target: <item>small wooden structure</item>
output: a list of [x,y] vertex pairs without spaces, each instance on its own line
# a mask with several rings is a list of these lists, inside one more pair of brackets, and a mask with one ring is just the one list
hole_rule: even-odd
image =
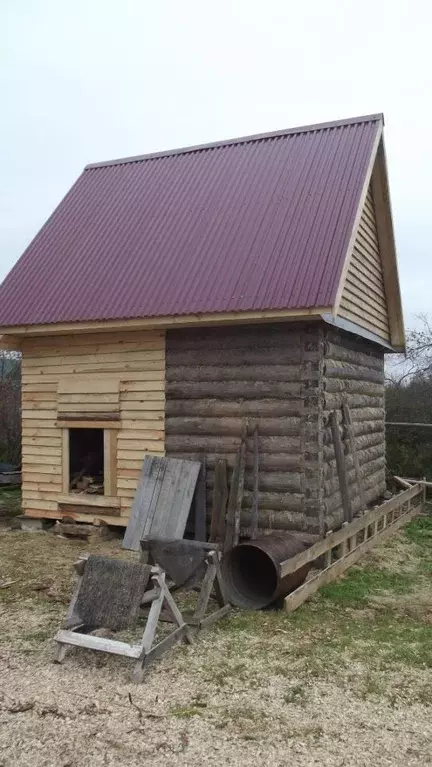
[[235,535],[287,529],[311,543],[381,497],[385,487],[384,353],[404,349],[404,334],[383,139],[382,115],[369,116],[153,155],[114,161],[88,167],[0,288],[0,330],[3,346],[22,352],[23,507],[27,516],[127,526],[145,454],[207,462],[198,491],[205,497],[209,517],[218,462],[226,459],[230,482],[246,420],[245,459],[241,472],[242,514],[228,519]]
[[[72,627],[59,630],[54,638],[56,645],[54,660],[59,663],[63,661],[68,648],[72,646],[128,657],[135,661],[133,676],[133,680],[138,683],[142,680],[145,669],[151,661],[159,657],[175,643],[183,639],[191,644],[192,640],[187,626],[167,586],[164,572],[158,567],[152,567],[144,565],[148,570],[154,585],[153,589],[146,594],[143,590],[141,604],[151,604],[144,631],[138,642],[134,644],[109,638],[95,636],[90,633],[85,633],[85,625],[79,624]],[[75,565],[79,576],[77,585],[68,610],[66,625],[73,624],[74,615],[79,597],[86,566],[86,558]],[[175,627],[165,638],[154,644],[156,632],[161,613],[163,607],[171,619]]]

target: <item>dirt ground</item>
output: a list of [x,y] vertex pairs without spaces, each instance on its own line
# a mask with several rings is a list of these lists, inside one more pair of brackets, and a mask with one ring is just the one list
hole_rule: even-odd
[[398,766],[421,767],[432,763],[432,517],[423,517],[365,558],[360,567],[352,568],[345,578],[329,586],[290,616],[282,612],[234,612],[217,626],[202,633],[192,647],[179,646],[154,666],[140,687],[130,683],[130,661],[72,649],[61,666],[51,663],[52,638],[64,617],[73,582],[71,567],[79,553],[90,550],[118,555],[118,542],[65,540],[49,532],[27,533],[10,529],[5,519],[0,529],[0,767],[50,767],[164,765],[218,765],[370,767]]

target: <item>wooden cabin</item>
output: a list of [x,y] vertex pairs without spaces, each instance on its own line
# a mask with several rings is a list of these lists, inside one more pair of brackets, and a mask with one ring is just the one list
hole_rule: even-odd
[[[384,353],[404,350],[404,335],[383,138],[382,114],[88,165],[0,287],[0,329],[4,345],[22,352],[22,451],[23,507],[27,516],[126,525],[145,454],[207,458],[207,487],[210,500],[215,459],[224,456],[232,467],[245,422],[249,432],[243,520],[246,524],[251,504],[254,428],[259,434],[259,526],[264,530],[292,530],[309,538],[341,525],[344,516],[328,413],[348,403],[367,504],[376,501],[385,490]],[[352,456],[347,449],[347,473],[354,511],[361,507]]]

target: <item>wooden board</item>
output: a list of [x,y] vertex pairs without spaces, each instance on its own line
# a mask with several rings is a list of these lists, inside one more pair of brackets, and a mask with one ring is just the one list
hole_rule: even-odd
[[155,456],[146,456],[132,508],[131,514],[123,542],[123,548],[139,551],[140,547],[140,541],[145,538],[164,538],[169,539],[182,538],[186,524],[195,487],[200,469],[200,463],[196,461],[187,461],[179,459],[162,458]]
[[118,487],[115,466],[120,457],[123,469],[136,469],[135,463],[138,458],[141,466],[147,450],[164,455],[164,441],[165,335],[159,331],[121,331],[95,334],[69,334],[56,338],[48,335],[38,338],[26,338],[22,345],[23,439],[24,443],[23,488],[30,484],[32,490],[39,490],[40,494],[33,502],[31,512],[44,518],[48,509],[44,503],[50,503],[49,510],[54,512],[52,496],[47,494],[48,473],[65,494],[68,490],[68,428],[95,428],[104,430],[105,463],[108,468],[105,491],[108,497],[118,497],[123,514],[128,514],[139,476],[139,470],[128,476],[130,480],[136,480],[127,488]]
[[338,314],[373,332],[388,342],[390,339],[390,331],[387,301],[383,273],[383,266],[378,237],[375,209],[371,188],[369,188],[367,195],[346,277],[345,285],[341,298]]

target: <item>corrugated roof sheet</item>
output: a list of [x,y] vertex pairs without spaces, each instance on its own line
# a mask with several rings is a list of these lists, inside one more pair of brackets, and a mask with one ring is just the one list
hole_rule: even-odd
[[186,149],[88,166],[0,286],[0,326],[220,312],[308,308],[333,305],[371,153],[383,116],[368,117]]

